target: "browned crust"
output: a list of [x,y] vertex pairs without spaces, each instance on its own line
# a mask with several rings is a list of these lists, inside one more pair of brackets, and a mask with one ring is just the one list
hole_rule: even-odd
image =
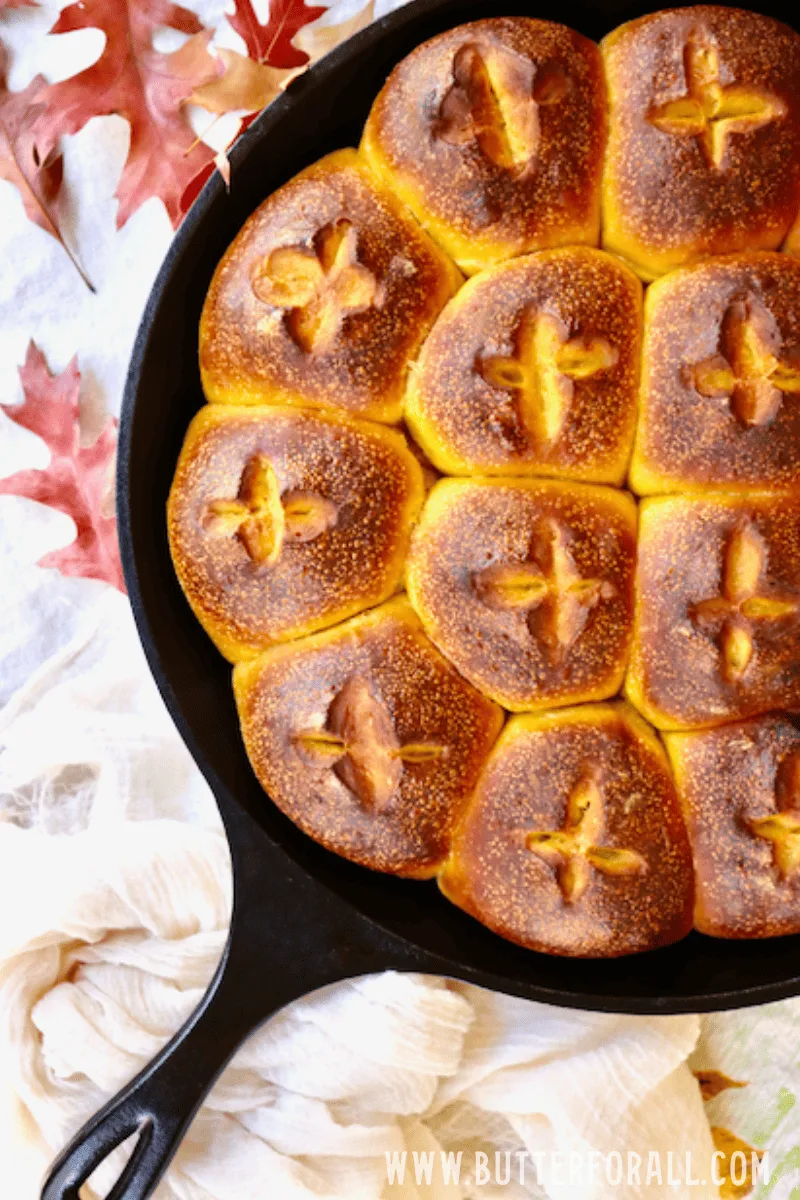
[[[721,486],[800,489],[800,263],[780,254],[754,253],[702,263],[667,276],[647,290],[640,418],[630,478],[633,489],[644,493]],[[708,386],[716,359],[727,360],[738,382],[733,392]],[[763,367],[736,364],[749,329],[764,360]],[[775,374],[776,368],[796,375],[793,392]]]
[[[364,149],[386,179],[394,182],[423,225],[470,271],[485,263],[537,248],[571,242],[596,243],[599,229],[599,189],[606,129],[604,80],[598,49],[591,41],[560,24],[523,18],[497,18],[459,26],[419,46],[395,68],[375,102],[365,129]],[[447,120],[450,107],[459,108],[457,54],[467,48],[485,63],[494,63],[502,96],[509,100],[510,125],[525,148],[511,168],[464,124],[453,130]],[[467,111],[475,101],[466,96]]]
[[[764,494],[751,496],[729,493],[714,498],[682,497],[651,498],[640,506],[637,588],[636,628],[626,689],[630,698],[649,720],[661,728],[675,729],[712,726],[776,709],[800,707],[800,498]],[[764,561],[755,581],[737,598],[731,583],[726,583],[734,539],[743,533],[753,541]],[[744,627],[752,638],[752,656],[740,677],[725,677],[724,644],[728,629]],[[785,615],[737,616],[734,610],[750,593],[765,601],[787,603]],[[728,596],[730,611],[714,613],[709,606]]]
[[[179,460],[168,504],[168,525],[172,557],[178,577],[197,616],[221,651],[233,661],[253,656],[272,643],[330,625],[388,597],[399,585],[411,526],[423,499],[422,472],[399,432],[334,414],[275,407],[258,409],[208,406],[194,418]],[[215,532],[209,520],[213,503],[237,498],[250,463],[261,460],[272,465],[283,503],[298,493],[320,498],[325,527],[309,541],[296,541],[287,530],[275,562],[254,562],[236,530]]]
[[[501,711],[468,685],[429,643],[407,601],[398,599],[356,619],[295,644],[279,648],[235,669],[234,686],[246,748],[255,772],[270,797],[301,829],[332,851],[375,870],[424,878],[434,873],[447,852],[452,831],[502,724]],[[440,756],[427,762],[404,762],[394,794],[379,810],[371,809],[326,766],[315,765],[304,756],[297,736],[306,730],[325,727],[333,704],[353,678],[366,685],[389,726],[383,736],[395,736],[398,747],[415,743],[434,744],[444,749]]]
[[[711,6],[661,11],[618,28],[603,41],[602,48],[609,88],[610,122],[604,186],[604,244],[635,262],[650,279],[675,265],[702,257],[750,249],[778,249],[797,214],[800,179],[800,37],[787,26],[754,12]],[[778,114],[774,120],[727,137],[722,167],[715,166],[700,138],[666,131],[658,125],[664,106],[687,95],[687,59],[692,47],[716,47],[719,57],[719,79],[723,87],[735,85],[751,93],[772,97]]]
[[[642,290],[639,280],[617,260],[592,248],[572,247],[545,251],[506,263],[470,280],[446,307],[425,345],[409,382],[405,411],[413,432],[442,470],[460,473],[541,474],[620,484],[623,480],[633,438],[636,413],[642,314]],[[564,409],[555,438],[544,438],[527,412],[520,389],[499,386],[488,377],[490,364],[501,358],[519,362],[526,371],[537,371],[536,408],[541,413],[551,389]],[[581,346],[599,356],[594,371],[584,377],[557,372],[558,352]],[[553,353],[534,364],[529,329],[542,320],[553,323]]]
[[[619,690],[625,670],[633,623],[633,588],[636,548],[636,511],[631,497],[616,490],[529,480],[441,480],[432,491],[412,540],[407,573],[408,593],[430,637],[471,682],[513,712],[607,698]],[[553,591],[527,604],[516,604],[513,595],[492,592],[493,571],[521,568],[548,582]],[[557,572],[570,573],[575,609]],[[577,591],[582,584],[591,589],[581,609]],[[564,556],[558,567],[553,560],[556,554]]]
[[[199,620],[234,667],[234,689],[247,752],[260,783],[282,811],[321,846],[377,871],[422,879],[437,875],[446,896],[504,938],[545,953],[608,958],[668,944],[696,928],[724,938],[800,933],[800,874],[783,877],[772,846],[750,828],[779,812],[777,779],[788,755],[800,754],[800,726],[775,709],[800,710],[800,392],[787,387],[764,421],[742,422],[728,396],[702,396],[686,367],[720,358],[730,307],[756,305],[766,352],[800,364],[800,263],[767,251],[800,242],[800,35],[756,13],[702,6],[659,13],[620,27],[599,48],[565,26],[518,17],[462,25],[421,46],[397,67],[373,105],[360,151],[340,150],[298,174],[254,212],[221,261],[207,296],[200,329],[201,374],[210,405],[190,425],[168,504],[169,538],[177,575]],[[556,325],[556,343],[602,342],[611,357],[595,376],[577,376],[556,438],[535,440],[519,411],[518,389],[488,381],[482,360],[519,358],[521,314],[535,311]],[[716,83],[769,100],[769,119],[728,136],[717,162],[711,138],[667,132],[652,114],[685,93],[697,51],[720,55]],[[566,899],[560,869],[530,849],[524,833],[565,828],[571,794],[588,779],[602,791],[601,848],[631,852],[635,867],[615,875],[593,867],[585,893]],[[556,554],[587,605],[550,618],[513,573],[521,565],[550,579]],[[761,562],[751,596],[784,609],[747,615],[726,574],[731,540],[744,537]],[[623,483],[633,436],[639,366],[643,368],[641,417],[629,479],[639,492],[719,491],[644,501],[635,605],[636,513],[629,493],[585,483]],[[256,467],[268,482],[273,508],[255,533],[224,525]],[[655,732],[626,703],[596,704],[618,692],[630,656],[627,696],[659,729],[693,729],[667,735],[681,803]],[[650,289],[642,354],[642,288],[622,259],[648,280],[682,263],[731,251],[745,251],[673,274]],[[482,71],[502,103],[504,128],[474,122]],[[311,508],[269,554],[271,522],[296,497]],[[734,679],[725,665],[727,626],[751,636],[750,657]],[[605,149],[604,242],[617,258],[596,250]],[[528,251],[466,283],[440,245],[469,273]],[[418,441],[354,416],[407,424]],[[327,307],[286,296],[334,294]],[[513,478],[535,472],[585,484]],[[495,745],[504,718],[499,703],[517,712]],[[477,477],[436,481],[436,470]],[[712,607],[721,594],[734,618]]]
[[[597,705],[534,717],[513,717],[491,754],[440,881],[445,895],[502,936],[530,948],[553,954],[589,957],[610,957],[646,950],[675,941],[689,933],[692,921],[692,868],[689,848],[666,758],[654,735],[622,705]],[[615,876],[590,868],[587,891],[567,901],[556,868],[526,847],[526,833],[562,829],[567,824],[568,797],[589,772],[597,781],[604,815],[597,838],[601,846],[634,851],[643,861],[636,872]]]
[[695,733],[666,735],[667,746],[675,774],[694,857],[696,884],[696,928],[716,937],[739,938],[768,937],[800,932],[800,872],[784,878],[777,866],[772,842],[755,834],[752,825],[779,812],[780,770],[790,757],[800,755],[800,726],[783,716],[771,716]]
[[[218,266],[205,302],[200,331],[200,360],[204,387],[209,400],[236,403],[301,403],[331,406],[380,420],[399,421],[406,372],[428,329],[459,280],[457,272],[390,194],[380,188],[355,150],[341,150],[306,169],[273,194],[249,218]],[[293,334],[291,309],[270,303],[264,285],[257,282],[277,248],[290,247],[317,256],[320,234],[345,222],[352,226],[355,246],[350,258],[361,275],[364,303],[346,312],[331,344],[302,345]]]

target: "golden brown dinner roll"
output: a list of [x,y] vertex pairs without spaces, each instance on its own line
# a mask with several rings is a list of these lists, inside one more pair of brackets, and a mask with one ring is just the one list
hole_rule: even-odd
[[330,406],[382,421],[399,422],[407,368],[439,311],[460,280],[456,270],[388,191],[381,189],[356,151],[343,149],[310,166],[268,198],[247,221],[218,266],[206,299],[200,327],[200,361],[204,389],[209,400],[240,405],[272,403]]
[[400,598],[323,633],[272,650],[234,670],[234,687],[246,748],[257,777],[272,799],[300,828],[329,849],[373,869],[407,876],[426,877],[434,873],[448,850],[452,831],[500,728],[503,714],[459,676],[427,640],[407,600]]
[[781,254],[761,252],[713,260],[677,271],[654,283],[647,291],[640,414],[629,478],[634,491],[644,494],[723,486],[800,489],[800,262]]
[[247,408],[208,406],[193,419],[181,453],[167,507],[170,548],[178,578],[196,615],[222,653],[232,661],[253,657],[272,643],[320,629],[386,599],[397,587],[402,573],[410,529],[423,503],[422,470],[399,432],[341,415],[281,407]]
[[700,931],[719,937],[765,937],[800,932],[800,718],[795,724],[786,716],[772,715],[711,730],[667,735],[666,741],[694,854],[696,889],[695,925]]
[[545,953],[590,957],[617,956],[672,943],[688,933],[692,923],[692,863],[687,839],[665,754],[652,730],[624,704],[582,706],[557,712],[513,717],[489,758],[439,881],[445,896],[506,938]]
[[582,246],[540,252],[497,266],[470,280],[443,310],[410,376],[406,400],[406,419],[416,439],[440,470],[458,474],[546,475],[620,484],[625,476],[635,427],[641,333],[642,287],[637,278],[618,261],[600,251]]
[[657,12],[617,28],[601,43],[609,91],[609,130],[603,191],[603,245],[630,261],[646,280],[701,257],[744,250],[777,249],[786,237],[800,204],[800,34],[761,14],[718,6],[703,6]]
[[531,480],[441,480],[430,494],[412,542],[407,571],[407,592],[429,636],[469,681],[511,711],[530,710],[610,697],[622,684],[633,623],[633,587],[636,546],[636,508],[630,495],[613,489]]
[[629,699],[657,728],[672,729],[712,726],[779,708],[800,706],[800,496],[723,493],[713,497],[662,497],[645,500],[640,507],[635,634],[626,688]]
[[523,18],[498,18],[461,25],[419,46],[395,68],[376,100],[365,127],[362,148],[377,175],[409,206],[421,223],[469,274],[503,258],[540,248],[571,243],[597,244],[599,233],[599,195],[606,130],[605,86],[598,47],[579,34],[559,24]]

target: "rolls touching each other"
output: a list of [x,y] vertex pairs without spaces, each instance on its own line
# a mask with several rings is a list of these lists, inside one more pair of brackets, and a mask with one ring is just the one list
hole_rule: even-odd
[[612,957],[665,946],[695,929],[724,938],[800,933],[800,260],[800,64],[800,35],[775,20],[741,10],[701,6],[655,13],[615,29],[599,45],[557,23],[516,17],[480,20],[433,37],[396,66],[375,100],[358,149],[336,150],[280,186],[246,222],[213,274],[200,325],[200,373],[207,403],[192,420],[177,464],[166,516],[175,571],[193,612],[234,669],[234,690],[245,747],[257,779],[280,810],[326,849],[376,871],[438,882],[444,895],[497,934],[541,953]]

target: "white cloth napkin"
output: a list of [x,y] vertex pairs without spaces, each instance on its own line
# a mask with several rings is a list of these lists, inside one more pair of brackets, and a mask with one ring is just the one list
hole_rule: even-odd
[[[770,1196],[786,1200],[800,1176],[796,1113],[798,1004],[729,1015],[701,1024],[696,1017],[644,1019],[565,1012],[442,981],[391,973],[334,986],[289,1007],[251,1037],[209,1097],[157,1195],[172,1200],[459,1200],[550,1196],[560,1200],[666,1195],[704,1200],[718,1194],[714,1186],[563,1182],[554,1155],[692,1153],[696,1175],[710,1178],[711,1130],[687,1056],[752,1083],[713,1102],[713,1118],[756,1144],[778,1147],[781,1174]],[[4,1187],[12,1200],[34,1200],[48,1159],[98,1106],[146,1063],[196,1006],[224,945],[230,901],[229,859],[213,800],[171,725],[146,669],[126,599],[99,582],[63,578],[33,565],[46,550],[71,540],[70,520],[29,501],[0,496],[0,1158]],[[117,118],[101,118],[66,143],[66,175],[74,203],[65,226],[99,291],[88,294],[55,243],[26,220],[12,186],[0,182],[0,400],[20,398],[16,369],[33,334],[57,371],[78,351],[87,430],[96,429],[101,409],[117,411],[135,324],[171,234],[162,205],[151,200],[117,233],[113,193],[127,144],[127,125]],[[54,78],[72,73],[98,53],[93,33],[43,40],[59,5],[5,13],[1,32],[15,50],[10,84],[22,88],[38,69]],[[386,1154],[463,1153],[462,1183],[415,1184],[411,1166],[404,1183],[388,1184]],[[544,1152],[542,1182],[483,1183],[474,1177],[477,1156],[524,1152]],[[47,462],[44,445],[0,415],[0,473]],[[339,0],[321,24],[334,26],[360,10],[360,0]],[[198,1],[194,6],[211,25],[219,21],[225,0]],[[119,1171],[120,1155],[93,1185],[92,1195],[103,1194]],[[374,6],[377,16],[398,3],[387,0]]]

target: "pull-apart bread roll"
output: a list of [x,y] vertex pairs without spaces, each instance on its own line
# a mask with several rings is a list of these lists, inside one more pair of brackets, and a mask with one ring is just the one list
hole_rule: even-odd
[[640,414],[629,480],[634,490],[643,494],[716,487],[800,489],[800,262],[781,254],[763,252],[724,258],[682,269],[654,283],[647,291]]
[[487,19],[457,27],[421,45],[395,68],[376,100],[365,128],[362,147],[375,171],[412,210],[421,223],[469,274],[501,259],[540,248],[571,243],[596,244],[599,236],[599,197],[606,129],[606,98],[600,53],[594,43],[562,25],[524,18]]
[[218,266],[204,306],[200,330],[200,362],[204,389],[209,401],[235,404],[294,403],[334,407],[381,421],[396,422],[400,419],[406,372],[436,316],[459,282],[458,272],[389,192],[378,186],[362,159],[354,150],[340,150],[300,173],[266,200],[247,221]]
[[442,480],[433,488],[412,541],[407,573],[408,594],[430,637],[467,679],[511,711],[531,710],[611,697],[622,684],[633,625],[633,592],[636,549],[636,510],[631,496],[613,489],[539,481]]
[[769,716],[712,730],[667,735],[666,741],[694,854],[696,889],[695,928],[717,937],[767,937],[800,932],[800,722],[794,724],[785,716]]
[[[542,953],[605,958],[667,946],[696,928],[728,938],[800,933],[800,256],[800,151],[800,35],[774,20],[738,9],[702,6],[668,10],[624,24],[599,46],[561,24],[522,17],[475,20],[423,43],[396,67],[373,103],[359,150],[339,150],[308,167],[266,199],[245,224],[217,267],[202,312],[199,355],[207,406],[191,422],[168,497],[168,535],[176,575],[196,616],[233,669],[234,691],[246,752],[268,800],[321,846],[369,869],[439,882],[445,896],[501,936]],[[674,776],[656,729],[666,731]]]
[[642,951],[673,942],[688,934],[692,923],[692,863],[687,839],[665,754],[653,732],[624,704],[590,706],[512,718],[492,752],[439,882],[448,898],[507,939],[547,953],[591,957],[608,957]]
[[403,569],[410,529],[421,507],[424,492],[421,468],[399,432],[338,415],[276,406],[258,409],[208,405],[193,420],[180,457],[168,504],[168,528],[175,571],[196,615],[223,654],[233,662],[254,656],[272,643],[320,629],[385,599],[397,589]]
[[725,493],[713,498],[669,497],[646,499],[640,509],[635,635],[626,687],[629,698],[652,723],[663,729],[699,728],[764,713],[772,709],[800,707],[800,497]]
[[440,470],[460,474],[546,475],[620,484],[625,476],[635,427],[641,334],[642,286],[625,266],[605,253],[583,246],[545,251],[505,263],[469,280],[442,313],[410,375],[405,416],[417,441]]
[[682,264],[711,255],[780,247],[797,215],[800,187],[800,36],[783,24],[756,13],[716,6],[701,6],[664,11],[635,20],[615,30],[602,43],[609,93],[609,135],[603,191],[603,244],[635,265],[644,278],[651,279]]
[[259,781],[282,811],[310,836],[341,855],[376,870],[417,877],[432,876],[447,853],[453,831],[502,723],[502,713],[458,675],[427,640],[408,602],[400,598],[326,632],[269,651],[260,658],[234,668],[234,687],[246,748]]

